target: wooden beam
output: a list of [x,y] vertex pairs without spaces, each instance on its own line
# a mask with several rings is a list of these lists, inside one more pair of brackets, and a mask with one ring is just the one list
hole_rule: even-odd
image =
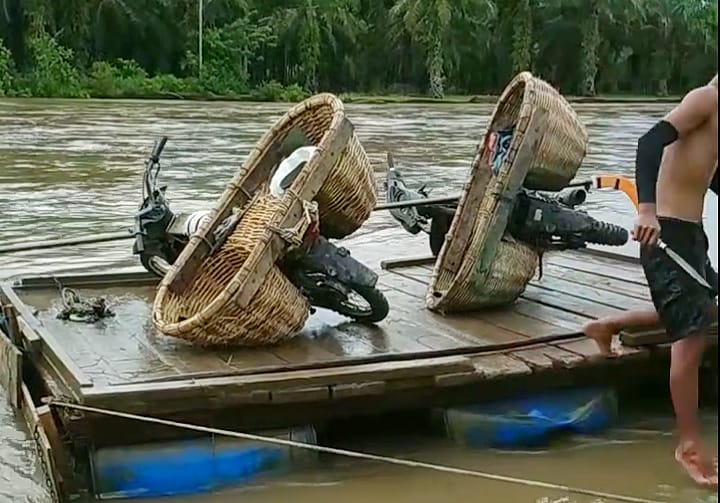
[[[5,283],[0,285],[0,289],[12,304],[18,316],[19,326],[23,321],[42,341],[40,356],[49,362],[56,373],[59,380],[65,382],[69,387],[68,392],[77,397],[81,396],[81,388],[91,388],[93,383],[76,364],[63,348],[61,343],[51,334],[33,314],[29,308],[17,295],[9,284]],[[28,339],[35,339],[32,334]]]
[[431,256],[422,256],[382,260],[380,263],[381,269],[388,270],[421,265],[433,265],[437,257]]
[[7,336],[0,330],[0,385],[6,392],[8,401],[13,408],[19,409],[21,401],[22,367],[22,354]]

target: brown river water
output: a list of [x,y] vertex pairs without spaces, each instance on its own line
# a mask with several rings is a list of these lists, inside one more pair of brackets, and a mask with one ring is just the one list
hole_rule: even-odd
[[[139,202],[142,166],[155,138],[166,134],[170,139],[163,156],[162,180],[167,183],[173,209],[193,210],[209,208],[257,140],[288,107],[281,104],[112,101],[0,100],[0,241],[66,238],[127,229]],[[380,431],[345,444],[360,450],[531,479],[671,502],[718,502],[717,495],[692,488],[673,462],[672,415],[664,400],[657,408],[625,414],[621,425],[599,436],[566,438],[546,449],[526,451],[468,450],[442,439]],[[297,473],[259,480],[251,486],[208,496],[164,499],[169,503],[192,502],[225,503],[314,502],[364,502],[376,498],[397,503],[474,502],[596,503],[612,501],[544,489],[411,468],[333,457],[329,463]],[[388,149],[393,151],[398,166],[411,184],[427,183],[435,196],[458,193],[492,110],[489,105],[350,105],[346,108],[369,155],[378,162],[378,178],[382,177],[380,163]],[[590,152],[577,178],[600,173],[631,173],[636,138],[668,109],[669,105],[576,105],[577,110],[590,132]],[[138,269],[128,241],[0,256],[0,279],[21,275]],[[0,393],[0,502],[48,502],[39,477],[32,442]],[[590,194],[586,207],[595,216],[628,226],[632,224],[633,207],[621,194],[604,192]],[[379,258],[390,245],[387,232],[397,226],[388,213],[378,211],[359,232],[366,243],[375,241]],[[706,210],[712,258],[717,268],[717,198],[710,194]],[[702,415],[708,442],[717,446],[717,414],[710,411]],[[630,243],[619,251],[635,256],[637,248]]]

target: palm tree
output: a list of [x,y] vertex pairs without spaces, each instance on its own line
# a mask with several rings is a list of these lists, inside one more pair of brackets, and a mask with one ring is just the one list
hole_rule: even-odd
[[494,19],[496,15],[496,4],[491,0],[398,0],[389,12],[393,22],[392,39],[396,41],[406,34],[422,49],[425,57],[425,64],[429,79],[429,90],[431,95],[438,98],[444,96],[446,73],[446,57],[460,53],[458,34],[452,31],[453,24],[473,18],[487,20]]

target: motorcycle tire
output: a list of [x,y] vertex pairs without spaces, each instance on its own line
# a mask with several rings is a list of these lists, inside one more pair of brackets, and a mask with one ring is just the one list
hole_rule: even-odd
[[591,228],[588,232],[584,233],[584,238],[586,242],[602,245],[615,246],[621,246],[627,243],[629,238],[629,233],[625,228],[605,222],[592,219]]
[[446,235],[450,228],[452,221],[452,217],[448,215],[440,215],[432,218],[429,236],[429,243],[433,257],[437,257],[439,254],[445,241]]
[[159,278],[163,278],[169,269],[170,268],[164,260],[154,255],[147,254],[143,253],[144,254],[140,254],[140,260],[142,265],[145,270],[153,274]]
[[333,306],[332,310],[340,314],[348,317],[360,323],[374,324],[384,320],[389,312],[389,304],[384,294],[374,287],[370,287],[352,284],[354,285],[345,285],[364,299],[369,305],[370,309],[356,309],[351,306],[345,305],[341,305]]

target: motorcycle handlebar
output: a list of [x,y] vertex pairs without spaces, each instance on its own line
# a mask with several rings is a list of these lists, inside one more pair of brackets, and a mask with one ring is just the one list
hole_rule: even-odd
[[168,138],[169,137],[163,136],[155,144],[150,157],[153,161],[157,162],[167,142]]

